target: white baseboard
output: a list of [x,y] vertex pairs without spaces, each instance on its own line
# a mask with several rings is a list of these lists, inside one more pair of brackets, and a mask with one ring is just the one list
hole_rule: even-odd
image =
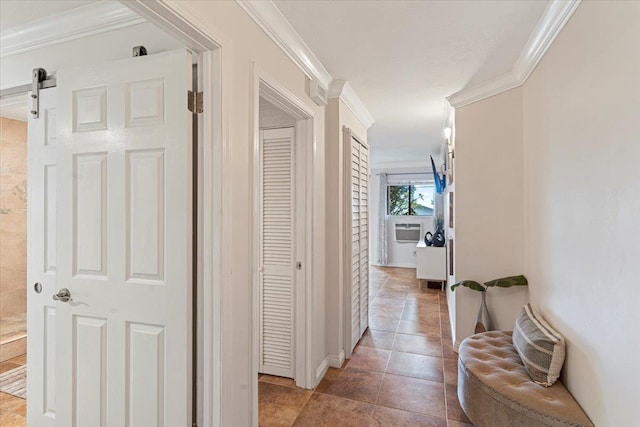
[[323,378],[327,371],[329,366],[329,357],[331,356],[327,356],[321,363],[316,370],[315,378],[314,382],[313,387],[314,388],[318,385]]
[[405,268],[411,268],[415,269],[416,268],[416,264],[414,263],[389,263],[386,267]]
[[337,368],[341,368],[345,360],[345,351],[341,349],[339,355],[328,355],[326,360],[328,361],[328,366],[330,367]]
[[378,267],[382,267],[403,268],[416,268],[416,264],[414,263],[391,263],[384,265],[383,265],[379,263],[370,263],[370,266]]

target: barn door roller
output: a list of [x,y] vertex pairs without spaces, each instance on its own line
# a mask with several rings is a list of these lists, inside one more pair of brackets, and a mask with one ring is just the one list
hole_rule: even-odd
[[47,71],[43,68],[35,68],[32,72],[32,92],[31,97],[32,101],[31,112],[32,116],[37,119],[39,116],[39,102],[40,90],[56,86],[56,81],[54,78],[47,76]]
[[146,56],[148,53],[147,49],[144,46],[140,45],[138,46],[133,47],[132,52],[132,56],[135,57]]

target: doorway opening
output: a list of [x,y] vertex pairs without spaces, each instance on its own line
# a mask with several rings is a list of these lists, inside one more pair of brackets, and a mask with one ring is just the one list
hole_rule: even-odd
[[0,101],[0,332],[0,392],[9,401],[12,412],[19,414],[26,411],[26,402],[20,401],[26,398],[26,351],[27,329],[26,297],[27,233],[27,137],[26,106],[22,98],[10,97]]
[[[0,277],[2,281],[0,288],[0,372],[0,392],[22,401],[14,401],[11,407],[15,409],[15,425],[26,425],[26,404],[27,326],[33,331],[32,325],[55,327],[55,310],[44,310],[35,321],[26,317],[28,296],[40,294],[47,299],[49,305],[61,304],[50,297],[66,285],[56,282],[56,243],[55,236],[46,233],[56,228],[55,199],[57,186],[55,173],[56,105],[47,103],[55,88],[41,90],[42,99],[40,117],[43,124],[41,142],[48,147],[50,152],[44,154],[47,159],[39,159],[52,164],[41,164],[43,173],[33,180],[27,179],[28,152],[33,151],[28,141],[34,135],[27,123],[33,104],[27,93],[31,86],[27,84],[31,79],[31,69],[44,66],[55,79],[58,70],[66,70],[78,67],[85,67],[104,62],[130,58],[132,54],[133,42],[148,47],[148,57],[182,48],[191,64],[191,58],[197,59],[201,67],[195,75],[198,80],[198,87],[207,90],[203,104],[208,104],[219,92],[219,87],[213,87],[217,82],[213,75],[217,72],[218,58],[211,52],[218,47],[210,40],[189,41],[175,34],[187,24],[178,23],[172,28],[162,29],[156,26],[153,13],[164,11],[163,6],[154,6],[139,12],[147,17],[148,22],[138,16],[135,24],[114,30],[88,36],[8,56],[2,60],[3,88],[0,98],[0,131],[2,138],[0,161],[2,192],[0,211],[0,246]],[[200,227],[210,231],[211,217],[209,194],[210,185],[199,185],[207,173],[210,183],[217,172],[212,171],[212,146],[204,142],[212,142],[219,129],[212,125],[212,120],[219,111],[210,109],[208,117],[188,125],[194,135],[206,133],[206,138],[197,138],[198,144],[188,151],[193,159],[193,182],[188,185],[194,190],[193,195],[194,205],[189,207],[194,230]],[[163,90],[167,96],[171,88],[162,82],[162,75],[154,80],[151,72],[142,78],[138,75],[132,85],[125,86],[127,98],[122,97],[131,109],[124,112],[128,119],[124,128],[141,129],[145,126],[162,122],[164,113],[166,124],[172,116],[169,102],[184,109],[186,104],[186,91],[179,91],[185,98],[185,102],[178,102],[177,91],[171,92],[173,97],[166,102],[153,105],[145,100],[162,98]],[[135,147],[126,154],[125,166],[140,173],[126,178],[131,185],[129,190],[133,191],[136,184],[154,180],[149,174],[157,173],[157,193],[147,192],[139,197],[127,199],[130,209],[146,209],[145,203],[156,201],[159,207],[163,202],[163,191],[174,191],[166,188],[176,184],[174,179],[161,180],[160,175],[166,171],[167,164],[162,159],[161,148],[144,142],[145,146]],[[205,416],[211,419],[217,416],[210,393],[203,397],[205,387],[212,391],[213,374],[203,381],[202,364],[203,341],[208,340],[209,348],[213,337],[204,338],[206,324],[198,333],[199,346],[193,348],[194,379],[189,376],[187,388],[194,387],[188,398],[194,405],[192,414],[191,407],[186,415],[191,422],[200,424]],[[105,96],[112,97],[111,87],[106,95],[87,91],[83,88],[74,89],[73,96],[79,103],[73,105],[74,112],[80,109],[80,102],[84,102],[88,109],[96,99],[100,108],[106,108],[109,101],[109,118],[102,116],[94,121],[90,114],[80,117],[74,114],[73,132],[85,132],[88,136],[91,132],[100,131],[100,126],[112,118],[111,100],[105,100]],[[76,163],[75,172],[91,179],[107,180],[107,173],[93,173],[98,169],[105,171],[108,148],[99,149],[95,141],[88,141],[94,146],[86,153],[73,154]],[[136,259],[129,257],[138,265],[128,264],[127,280],[137,280],[140,286],[154,286],[153,281],[161,282],[163,278],[160,273],[153,277],[148,268],[155,266],[164,267],[163,257],[158,251],[158,257],[141,255]],[[83,268],[82,263],[88,265],[92,262],[89,258],[97,253],[90,252],[97,247],[89,245],[82,248],[74,248],[74,277],[97,277],[112,266],[104,259],[93,258],[104,263],[94,270]],[[47,425],[54,423],[54,407],[46,406],[54,404],[55,388],[53,382],[48,382],[48,388],[39,392],[39,399],[46,402],[38,402],[37,409],[44,418],[40,420],[30,414],[30,424]],[[127,324],[129,337],[137,334],[139,344],[143,344],[144,337],[156,335],[161,340],[167,340],[159,320],[155,325],[140,323]],[[77,315],[83,321],[77,322],[75,335],[78,340],[82,333],[102,337],[106,340],[105,326],[91,318]],[[209,279],[202,274],[204,267],[216,269],[205,260],[201,263],[193,264],[193,284],[198,283],[198,288],[186,291],[188,295],[197,294],[210,287],[201,284]],[[53,369],[54,359],[46,360],[47,354],[30,351],[29,366],[50,364],[48,369]],[[35,268],[53,281],[48,284],[41,280],[35,281],[27,279],[28,265],[33,260],[37,264]],[[92,202],[89,192],[82,185],[84,180],[78,180],[73,190],[77,195],[83,191],[89,198],[82,201],[83,207],[90,210],[81,212],[80,218],[90,213]],[[40,192],[45,206],[27,206],[27,188]],[[162,230],[162,220],[166,224],[172,219],[167,216],[160,219],[155,228],[165,236],[149,235],[149,239],[159,238],[156,243],[169,243],[170,236]],[[196,252],[210,254],[211,241],[206,243],[193,240],[193,260],[197,259]],[[34,249],[31,244],[27,255],[27,235],[38,232],[43,243]],[[206,305],[203,300],[194,299],[189,308],[202,319],[202,307]],[[129,235],[144,233],[149,227],[153,231],[154,226],[139,222]],[[30,216],[39,215],[43,230],[36,230],[30,225],[33,221],[27,220],[27,211]],[[147,252],[127,244],[125,250],[143,254]],[[140,374],[141,381],[145,374],[140,365],[137,373],[131,371],[130,379]],[[109,182],[106,195],[118,190],[118,186]],[[86,223],[78,226],[81,231],[90,231],[92,225]],[[72,295],[68,302],[72,304],[74,297],[80,304],[82,295]],[[18,369],[21,379],[15,373],[9,378],[4,373]],[[110,158],[108,163],[109,177],[115,162]],[[114,1],[107,6],[127,9]],[[76,394],[82,395],[77,388],[85,384],[75,383]],[[141,96],[136,99],[127,97],[135,92]],[[87,45],[100,46],[87,52]],[[186,53],[185,46],[197,54]],[[97,201],[105,203],[107,195]],[[186,66],[184,75],[191,77]],[[168,358],[160,361],[168,366]],[[107,346],[101,356],[106,358]],[[104,416],[97,409],[97,417]],[[203,323],[194,319],[194,325]],[[109,244],[114,241],[109,234]],[[163,399],[158,399],[157,404],[162,404]],[[186,343],[181,348],[191,347]],[[210,351],[205,357],[212,357]],[[187,320],[191,327],[191,317]],[[109,325],[109,335],[113,327]],[[198,419],[190,419],[198,414]],[[147,58],[134,58],[143,61]],[[138,266],[141,270],[133,271]],[[197,362],[198,371],[194,370]],[[31,6],[25,4],[26,10]],[[200,202],[206,198],[206,203]]]
[[307,358],[310,337],[307,331],[309,324],[309,300],[312,277],[311,232],[310,186],[312,181],[313,110],[255,66],[254,131],[254,237],[254,305],[253,309],[254,323],[254,371],[258,379],[254,384],[254,416],[266,416],[258,410],[259,399],[267,397],[269,388],[278,387],[311,388],[315,373],[310,373]]

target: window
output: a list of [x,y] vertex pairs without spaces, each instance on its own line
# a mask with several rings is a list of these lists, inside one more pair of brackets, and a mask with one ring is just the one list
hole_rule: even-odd
[[387,214],[393,216],[432,216],[434,212],[434,184],[417,184],[415,185],[389,185],[387,193]]

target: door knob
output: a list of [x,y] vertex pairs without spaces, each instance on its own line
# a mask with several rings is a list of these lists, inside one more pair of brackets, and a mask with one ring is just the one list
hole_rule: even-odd
[[70,291],[66,288],[62,288],[57,293],[53,295],[53,300],[65,302],[72,301],[71,295]]

